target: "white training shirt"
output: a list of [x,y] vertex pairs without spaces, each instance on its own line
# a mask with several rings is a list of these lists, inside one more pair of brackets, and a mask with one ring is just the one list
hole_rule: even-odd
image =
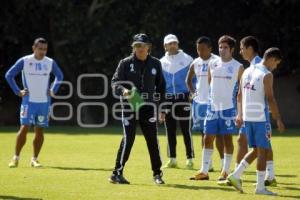
[[198,103],[201,104],[208,104],[209,100],[208,99],[209,92],[208,75],[208,65],[212,60],[219,59],[219,58],[217,55],[211,54],[210,58],[206,60],[203,60],[203,59],[199,57],[194,60],[191,65],[191,67],[193,67],[197,81],[196,84],[196,92],[195,90],[196,95],[193,100]]
[[238,76],[239,70],[242,65],[237,60],[233,59],[228,62],[224,62],[220,59],[212,60],[209,64],[211,76],[210,88],[209,97],[212,112],[213,111],[220,111],[228,109],[235,108],[236,102],[236,98],[238,86]]

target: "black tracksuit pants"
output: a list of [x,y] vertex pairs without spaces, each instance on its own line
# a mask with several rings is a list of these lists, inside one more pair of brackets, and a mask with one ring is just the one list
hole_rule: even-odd
[[[176,147],[177,143],[176,136],[176,131],[177,121],[179,122],[180,126],[183,136],[185,145],[186,153],[186,157],[189,159],[194,157],[193,141],[192,140],[190,118],[190,111],[191,107],[188,99],[188,95],[187,94],[184,98],[178,99],[174,98],[168,101],[173,103],[170,107],[170,110],[166,115],[165,125],[167,138],[168,142],[168,157],[171,158],[176,158]],[[179,117],[183,117],[186,119],[175,119]]]
[[[139,120],[136,120],[136,116],[133,112],[128,113],[122,112],[123,137],[118,151],[115,165],[114,174],[122,174],[125,165],[129,157],[135,138],[137,121],[139,121],[141,129],[146,140],[148,151],[150,155],[151,163],[153,173],[153,177],[154,176],[162,173],[161,168],[162,163],[160,155],[159,146],[157,135],[157,123],[156,119],[157,119],[156,113],[154,108],[146,105],[141,107],[138,114]],[[131,119],[128,119],[130,115],[135,116]]]

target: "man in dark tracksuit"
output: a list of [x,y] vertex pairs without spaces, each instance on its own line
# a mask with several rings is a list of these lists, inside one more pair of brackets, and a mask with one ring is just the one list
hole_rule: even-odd
[[[123,138],[119,148],[113,173],[109,179],[110,183],[129,184],[129,182],[123,177],[123,171],[125,164],[129,157],[131,149],[135,139],[137,120],[138,119],[140,126],[145,138],[150,156],[153,173],[154,181],[157,184],[163,184],[161,167],[162,163],[161,161],[157,136],[157,124],[156,120],[157,116],[156,107],[157,102],[155,101],[159,94],[160,98],[159,103],[162,103],[165,95],[165,84],[160,61],[148,54],[151,46],[150,40],[146,34],[138,34],[133,37],[132,49],[133,47],[133,55],[121,60],[112,79],[112,87],[115,94],[121,96],[122,112]],[[124,84],[124,81],[130,81],[141,95],[146,105],[142,105],[135,113],[131,108],[126,99],[130,94],[132,87],[128,84]],[[160,112],[159,116],[160,120],[164,120],[164,114]],[[152,105],[148,105],[147,103],[152,103]]]

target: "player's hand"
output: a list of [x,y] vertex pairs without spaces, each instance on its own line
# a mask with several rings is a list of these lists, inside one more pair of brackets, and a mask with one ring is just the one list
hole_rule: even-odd
[[194,92],[191,92],[189,95],[189,102],[192,102],[194,98],[196,95]]
[[130,90],[129,90],[125,88],[123,91],[123,96],[126,97],[130,95]]
[[49,89],[48,92],[48,94],[50,97],[54,97],[54,92],[53,91]]
[[237,128],[240,128],[242,126],[243,122],[243,121],[242,117],[238,115],[238,117],[237,115],[235,121]]
[[22,90],[21,89],[18,95],[19,97],[23,97],[29,94],[29,92],[27,88],[26,88]]
[[163,123],[165,120],[165,113],[161,113],[163,112],[159,113],[159,123]]
[[279,133],[280,132],[281,133],[285,131],[285,126],[280,118],[276,120],[277,125]]

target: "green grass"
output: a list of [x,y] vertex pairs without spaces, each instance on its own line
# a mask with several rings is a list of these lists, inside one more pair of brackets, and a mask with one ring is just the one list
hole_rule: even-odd
[[[196,156],[194,170],[184,170],[185,154],[182,136],[178,136],[177,148],[179,169],[170,169],[164,170],[164,179],[167,185],[157,186],[153,184],[149,157],[143,135],[138,134],[124,172],[125,176],[132,183],[128,185],[114,185],[107,182],[114,164],[122,132],[120,128],[108,128],[96,130],[92,129],[68,128],[58,127],[49,129],[45,137],[45,142],[40,156],[40,160],[44,167],[40,169],[34,169],[29,167],[32,149],[32,142],[33,134],[28,134],[27,143],[22,152],[19,168],[9,169],[7,165],[13,154],[16,128],[0,128],[0,199],[82,199],[86,200],[95,199],[101,200],[112,199],[124,200],[131,199],[153,200],[158,199],[171,200],[214,199],[212,200],[234,199],[300,199],[300,161],[299,156],[300,130],[293,129],[283,135],[275,134],[272,141],[274,150],[276,176],[277,174],[278,187],[270,189],[278,193],[279,197],[254,196],[254,184],[256,177],[254,163],[243,176],[243,188],[247,194],[239,194],[230,187],[221,187],[216,184],[216,180],[220,172],[210,173],[210,180],[203,182],[187,180],[200,166],[201,153],[199,133],[194,135],[194,144]],[[159,137],[162,157],[166,162],[166,138],[162,133]],[[219,168],[219,159],[215,150],[213,157],[215,170]]]

